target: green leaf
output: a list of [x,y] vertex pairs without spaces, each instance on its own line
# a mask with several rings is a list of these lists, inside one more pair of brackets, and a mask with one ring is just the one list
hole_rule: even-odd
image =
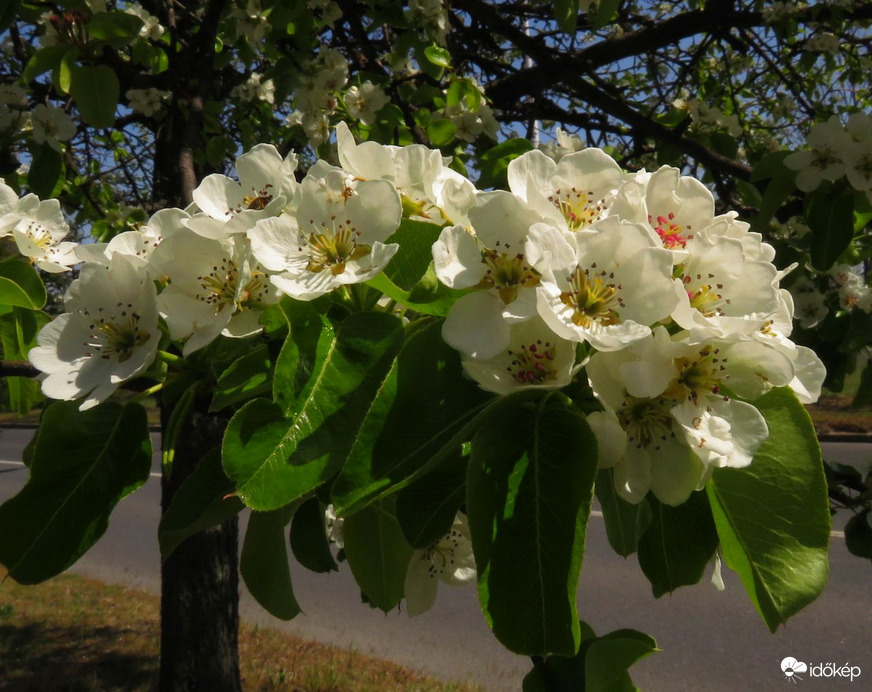
[[118,78],[113,69],[105,65],[78,65],[73,68],[70,86],[70,91],[85,122],[94,127],[106,128],[114,126],[115,120],[115,111],[118,104],[120,93],[120,86]]
[[523,681],[523,692],[577,692],[582,689],[591,692],[635,692],[636,688],[632,683],[628,671],[629,667],[657,650],[655,640],[648,635],[631,629],[618,630],[598,638],[588,624],[581,621],[582,642],[577,655],[570,657],[552,655],[537,663]]
[[22,78],[25,83],[28,84],[39,76],[47,72],[57,70],[61,60],[69,49],[69,45],[65,44],[59,44],[41,48],[37,50],[29,60],[23,72]]
[[783,161],[791,152],[784,150],[772,152],[765,155],[756,163],[750,177],[750,182],[756,182],[779,175],[785,174],[788,170],[784,165]]
[[273,364],[266,343],[256,347],[249,353],[235,360],[219,377],[215,387],[215,391],[209,408],[210,412],[218,411],[224,408],[261,395],[269,393],[272,387],[272,378]]
[[290,544],[294,556],[301,565],[312,571],[319,573],[326,573],[332,571],[338,571],[338,566],[332,555],[326,532],[324,507],[316,497],[312,497],[302,504],[293,517],[290,534]]
[[224,475],[219,451],[215,448],[199,462],[194,470],[176,491],[170,504],[161,518],[158,528],[158,537],[161,555],[164,560],[188,537],[208,528],[215,526],[239,513],[244,507],[243,503],[233,495],[233,483]]
[[[36,343],[36,337],[40,329],[50,321],[50,317],[42,312],[15,307],[9,312],[0,316],[0,342],[5,360],[18,361],[24,360],[28,352]],[[7,377],[6,381],[11,408],[21,415],[28,413],[42,398],[38,381],[28,377]]]
[[249,519],[240,559],[240,573],[249,591],[259,604],[272,615],[283,620],[290,620],[301,612],[293,591],[289,566],[285,534],[285,529],[292,516],[293,508],[289,506],[267,512],[252,512]]
[[43,142],[35,151],[32,163],[27,175],[28,184],[32,192],[41,198],[49,198],[57,195],[63,187],[65,176],[65,166],[62,155],[47,142]]
[[332,500],[339,514],[350,514],[383,494],[399,490],[458,449],[467,438],[465,429],[490,397],[463,375],[458,354],[441,337],[441,320],[410,336],[368,411],[343,468],[332,487]]
[[57,402],[46,408],[30,465],[30,475],[24,488],[0,507],[0,524],[3,528],[3,538],[0,542],[0,561],[9,571],[9,576],[23,584],[39,583],[64,571],[83,555],[104,533],[108,525],[109,515],[117,502],[147,481],[151,464],[151,449],[146,412],[141,406],[108,403],[86,411],[79,411],[75,402]]
[[609,24],[615,17],[617,13],[620,0],[598,0],[598,2],[593,6],[588,14],[593,29],[597,30]]
[[827,271],[848,247],[853,237],[853,193],[847,192],[833,199],[830,195],[820,193],[811,195],[807,206],[806,217],[812,235],[810,252],[813,266],[820,271]]
[[467,485],[467,510],[478,575],[478,590],[481,607],[497,639],[512,652],[528,655],[540,655],[551,652],[573,656],[581,640],[575,601],[597,464],[596,440],[581,413],[558,405],[522,401],[484,419],[473,438]]
[[140,32],[144,25],[143,21],[137,16],[120,11],[111,11],[109,12],[98,12],[91,17],[86,27],[89,35],[95,39],[109,42],[120,48],[139,36]]
[[598,638],[587,645],[585,660],[585,688],[591,692],[599,690],[634,692],[636,688],[631,681],[627,669],[640,660],[657,651],[656,641],[648,635],[631,629],[621,629]]
[[790,389],[780,387],[754,402],[768,423],[770,435],[746,469],[717,468],[707,488],[726,564],[738,573],[758,612],[772,631],[818,596],[826,583],[828,572],[828,542],[831,525],[826,486],[819,445],[807,412]]
[[[236,483],[238,496],[251,508],[261,510],[276,509],[310,491],[335,473],[345,458],[373,398],[380,389],[402,344],[402,322],[388,313],[357,313],[347,318],[334,333],[328,333],[328,349],[312,371],[301,358],[298,367],[308,370],[299,394],[284,412],[279,405],[263,399],[255,399],[247,404],[231,419],[223,441],[224,472]],[[277,366],[276,377],[288,375]]]
[[638,546],[638,559],[643,572],[651,583],[653,595],[657,598],[682,586],[697,583],[701,578],[718,545],[718,536],[707,497],[704,492],[693,492],[685,503],[674,507],[663,504],[652,496],[648,500],[651,510],[651,523],[647,530],[640,536]]
[[357,583],[370,602],[386,613],[398,605],[404,594],[406,573],[413,554],[412,548],[405,540],[394,513],[392,498],[387,499],[370,505],[345,519],[343,530],[347,560]]
[[533,148],[529,140],[518,138],[512,138],[493,147],[483,154],[479,160],[480,177],[477,182],[478,188],[503,188],[507,187],[507,166],[514,159]]
[[368,281],[367,285],[375,289],[404,306],[421,314],[442,317],[447,316],[451,307],[466,291],[450,289],[436,279],[434,270],[430,268],[418,284],[410,291],[405,291],[397,286],[383,273]]
[[448,50],[436,45],[431,45],[424,48],[424,53],[428,61],[439,67],[446,68],[450,68],[451,56]]
[[57,79],[53,81],[61,92],[65,94],[69,93],[70,86],[72,75],[72,70],[76,63],[79,54],[77,49],[71,48],[63,56],[58,66],[57,73]]
[[631,504],[616,494],[614,483],[614,469],[603,469],[598,473],[595,490],[597,498],[602,509],[608,541],[617,554],[626,557],[636,552],[640,535],[647,529],[651,521],[651,512],[650,505],[644,500],[638,504]]
[[795,191],[795,172],[785,168],[783,172],[774,175],[767,186],[762,198],[759,214],[756,220],[757,226],[767,227],[777,211],[789,196]]
[[457,512],[465,500],[466,488],[467,458],[461,455],[459,449],[456,454],[433,471],[407,486],[397,494],[396,513],[405,537],[414,548],[426,548],[437,542],[450,531]]
[[17,259],[0,262],[0,304],[11,305],[38,310],[45,306],[47,298],[46,289],[39,275],[29,262]]
[[554,10],[555,18],[561,31],[568,33],[574,33],[577,25],[579,9],[579,0],[557,0],[554,4]]
[[457,131],[456,125],[449,118],[437,118],[430,121],[426,129],[427,131],[427,137],[434,146],[439,147],[447,146],[454,141]]
[[442,226],[426,222],[403,219],[399,227],[385,242],[399,244],[399,249],[387,267],[384,273],[394,284],[403,289],[408,291],[412,290],[425,274],[433,261],[432,246],[441,233]]

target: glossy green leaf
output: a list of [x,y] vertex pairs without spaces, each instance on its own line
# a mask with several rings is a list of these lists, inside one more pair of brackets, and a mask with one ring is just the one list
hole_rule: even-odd
[[239,513],[244,507],[243,503],[233,495],[233,483],[224,475],[219,451],[215,449],[202,458],[194,470],[176,491],[170,504],[162,516],[158,528],[158,539],[162,558],[166,559],[186,538],[203,530],[217,525]]
[[509,650],[524,655],[541,655],[552,652],[570,656],[576,652],[581,638],[575,602],[597,465],[597,441],[581,413],[558,404],[548,405],[533,401],[519,401],[516,405],[503,408],[498,415],[489,415],[480,425],[473,439],[467,484],[467,509],[477,569],[479,601],[496,637]]
[[448,50],[436,45],[430,45],[425,48],[424,53],[428,61],[439,67],[446,68],[450,68],[451,56]]
[[434,271],[430,268],[414,288],[410,291],[406,291],[397,286],[383,273],[368,281],[367,285],[377,290],[398,303],[421,314],[442,317],[447,316],[451,307],[465,292],[460,290],[450,289],[436,279]]
[[261,344],[248,353],[235,360],[218,378],[209,410],[213,412],[249,399],[269,393],[272,387],[272,378],[273,364],[266,344]]
[[35,151],[33,160],[27,175],[28,184],[32,192],[43,199],[54,196],[63,188],[65,173],[65,165],[61,154],[47,142],[43,142]]
[[396,513],[405,537],[414,548],[426,548],[437,542],[450,531],[456,514],[465,500],[466,490],[467,457],[462,456],[458,449],[455,454],[430,473],[423,476],[403,489],[397,494]]
[[0,526],[4,527],[0,545],[0,561],[8,570],[11,577],[20,583],[29,584],[39,583],[64,571],[83,555],[105,532],[110,514],[116,503],[148,480],[151,463],[151,449],[146,412],[141,406],[108,403],[86,411],[79,411],[77,402],[57,402],[45,411],[31,461],[29,478],[23,489],[0,507]]
[[331,489],[333,502],[340,514],[351,513],[385,493],[398,490],[458,449],[465,439],[463,431],[490,398],[462,374],[459,355],[441,338],[441,322],[437,321],[409,338],[367,413],[344,467]]
[[597,498],[602,509],[608,542],[618,555],[626,557],[636,552],[639,536],[649,527],[651,520],[651,511],[649,503],[644,500],[638,504],[632,504],[623,499],[616,493],[614,485],[614,469],[604,469],[598,473],[595,490]]
[[106,128],[114,126],[115,120],[115,111],[118,104],[120,93],[120,84],[118,78],[113,69],[105,65],[77,65],[72,70],[70,86],[70,91],[85,122],[93,127]]
[[828,572],[828,544],[831,525],[826,484],[818,441],[807,412],[790,389],[782,388],[772,391],[755,402],[769,425],[770,435],[746,469],[716,469],[707,488],[726,564],[738,573],[758,612],[772,631],[818,596],[826,583]]
[[338,567],[330,549],[330,544],[326,533],[324,508],[316,497],[312,497],[304,502],[295,513],[292,521],[290,535],[290,544],[294,556],[301,565],[312,571],[319,573],[338,571]]
[[433,261],[432,246],[441,233],[443,220],[438,218],[439,224],[403,219],[399,227],[385,242],[390,243],[398,243],[400,247],[383,273],[395,284],[405,290],[412,290],[425,274]]
[[290,620],[301,612],[293,591],[288,559],[285,529],[293,513],[293,507],[284,507],[276,510],[265,512],[252,512],[249,519],[240,559],[240,573],[249,591],[258,603],[272,615],[283,620]]
[[[308,373],[300,387],[300,393],[284,411],[280,406],[264,399],[255,399],[247,404],[231,419],[223,441],[224,472],[236,483],[238,496],[249,506],[259,510],[276,509],[314,489],[338,470],[373,399],[380,390],[402,343],[403,334],[401,321],[386,313],[358,313],[346,319],[334,334],[329,333],[329,347],[313,371],[303,364]],[[277,366],[276,377],[284,376]]]
[[652,585],[653,595],[657,598],[681,586],[695,584],[700,580],[718,545],[718,536],[706,494],[702,492],[693,492],[684,504],[673,507],[662,503],[652,496],[646,500],[650,504],[651,520],[649,527],[638,539],[638,557],[641,568]]
[[75,65],[79,55],[78,50],[73,48],[67,51],[62,58],[57,69],[57,79],[54,80],[57,87],[61,92],[65,94],[69,93],[70,85],[72,77],[72,70]]
[[853,237],[853,194],[849,192],[834,198],[826,194],[815,194],[811,195],[806,212],[806,219],[812,234],[811,243],[811,257],[814,268],[820,271],[827,271],[847,248]]
[[413,552],[403,535],[394,513],[392,497],[370,505],[345,519],[343,528],[346,555],[349,565],[357,583],[370,602],[386,613],[398,605],[404,594],[406,574]]
[[38,310],[45,306],[47,296],[45,287],[38,274],[28,261],[14,259],[0,262],[0,304],[11,305]]

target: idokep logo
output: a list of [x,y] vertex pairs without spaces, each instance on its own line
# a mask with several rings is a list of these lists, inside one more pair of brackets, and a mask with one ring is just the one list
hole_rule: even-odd
[[861,675],[861,670],[859,666],[854,666],[847,663],[840,665],[832,662],[826,663],[807,664],[792,657],[786,657],[781,662],[781,669],[787,680],[795,683],[802,680],[806,677],[813,678],[841,678],[853,681]]

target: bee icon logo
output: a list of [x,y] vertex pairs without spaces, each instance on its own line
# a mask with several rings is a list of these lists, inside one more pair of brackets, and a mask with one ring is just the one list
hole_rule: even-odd
[[798,674],[807,672],[808,668],[807,664],[799,661],[792,657],[786,657],[781,662],[781,669],[787,679],[792,682],[803,679]]

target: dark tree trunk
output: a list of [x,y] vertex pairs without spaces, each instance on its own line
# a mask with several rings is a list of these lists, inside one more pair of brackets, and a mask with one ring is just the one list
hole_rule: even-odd
[[[160,689],[164,692],[239,692],[241,688],[238,657],[238,525],[235,517],[220,525],[191,537],[178,546],[162,565]],[[165,512],[175,492],[207,452],[220,443],[225,425],[222,419],[193,411],[177,445],[171,476],[162,478],[162,508]]]
[[[237,692],[241,690],[238,657],[238,522],[234,519],[185,540],[162,565],[160,689],[164,692]],[[211,171],[197,169],[194,152],[205,146],[203,131],[203,106],[213,98],[215,31],[227,0],[195,0],[183,4],[166,0],[155,5],[172,38],[168,70],[161,75],[163,88],[171,89],[174,97],[165,117],[155,131],[154,173],[151,212],[167,207],[185,208],[192,200],[191,193],[203,176]],[[162,507],[165,512],[180,486],[206,454],[221,442],[226,420],[193,411],[178,440],[171,477],[162,479]],[[166,429],[168,410],[162,411],[162,427]]]

